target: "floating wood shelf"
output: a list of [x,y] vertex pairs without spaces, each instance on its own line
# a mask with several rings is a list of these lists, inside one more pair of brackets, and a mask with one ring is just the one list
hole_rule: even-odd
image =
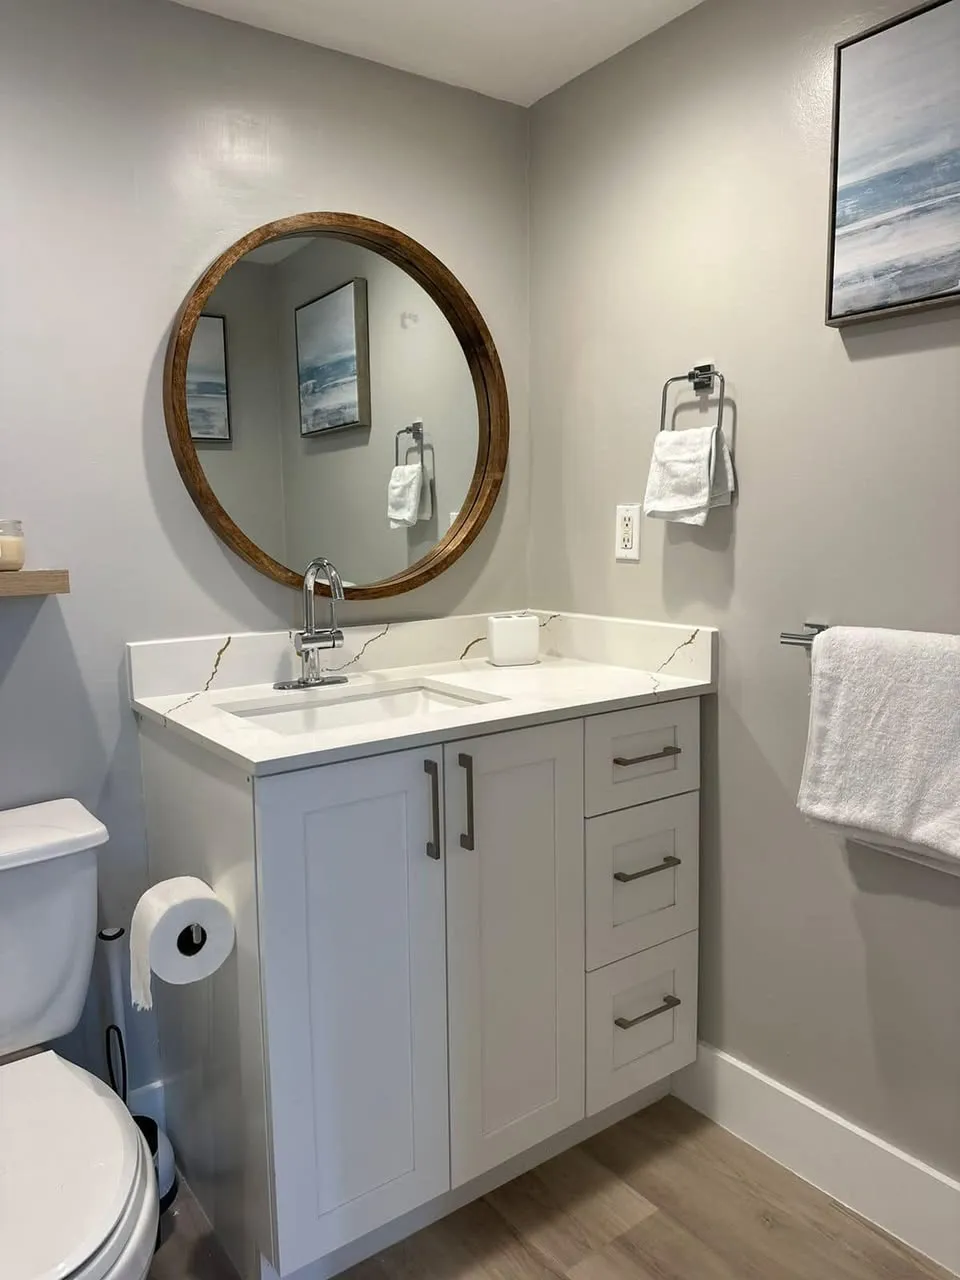
[[33,597],[60,594],[67,594],[71,591],[68,570],[53,569],[55,570],[25,570],[0,572],[0,598]]

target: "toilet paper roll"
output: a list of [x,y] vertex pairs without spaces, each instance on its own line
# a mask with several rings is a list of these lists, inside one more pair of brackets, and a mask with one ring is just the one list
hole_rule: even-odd
[[151,973],[171,984],[184,985],[207,978],[220,968],[232,951],[235,937],[233,918],[227,906],[206,883],[195,877],[177,877],[160,882],[142,894],[134,911],[130,929],[131,995],[134,1006],[140,1010],[152,1008]]

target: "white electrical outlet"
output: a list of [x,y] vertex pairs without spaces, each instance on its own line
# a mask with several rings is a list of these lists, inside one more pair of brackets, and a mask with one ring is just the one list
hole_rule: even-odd
[[616,557],[617,561],[636,562],[640,561],[640,516],[641,508],[639,504],[626,504],[617,506],[616,531]]

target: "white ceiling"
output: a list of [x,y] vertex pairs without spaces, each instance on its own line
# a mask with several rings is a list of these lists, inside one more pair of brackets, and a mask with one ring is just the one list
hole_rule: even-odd
[[185,5],[515,103],[526,106],[702,2],[698,0],[176,0]]

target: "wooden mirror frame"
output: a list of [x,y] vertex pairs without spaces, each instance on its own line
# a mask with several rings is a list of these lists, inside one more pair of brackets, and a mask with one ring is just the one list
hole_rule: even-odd
[[[245,534],[220,503],[206,477],[189,430],[186,385],[187,358],[197,323],[206,303],[229,269],[246,254],[267,242],[284,237],[318,231],[374,251],[404,270],[428,293],[450,323],[466,358],[476,393],[478,414],[478,454],[473,477],[456,522],[426,556],[396,575],[369,585],[345,588],[347,599],[387,598],[423,586],[451,566],[474,541],[490,515],[502,485],[509,447],[509,416],[507,392],[500,359],[484,319],[464,287],[439,259],[415,240],[387,224],[345,213],[314,212],[295,215],[260,226],[236,242],[217,258],[188,295],[175,320],[167,352],[164,374],[164,409],[170,445],[182,480],[203,518],[220,539],[249,564],[277,582],[295,588],[302,587],[303,576],[272,558]],[[319,594],[328,594],[328,587],[318,585]]]

